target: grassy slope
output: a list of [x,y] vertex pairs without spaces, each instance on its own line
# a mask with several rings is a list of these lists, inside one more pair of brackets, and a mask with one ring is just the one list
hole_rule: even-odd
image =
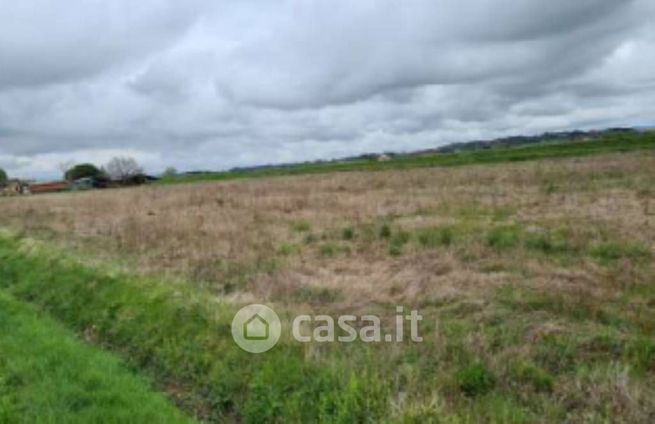
[[400,157],[388,162],[380,162],[373,160],[364,160],[339,163],[309,164],[300,164],[283,168],[248,171],[235,171],[211,173],[180,177],[168,177],[161,180],[159,184],[169,184],[205,181],[216,181],[246,178],[258,178],[278,176],[358,171],[376,171],[434,167],[462,166],[476,164],[514,162],[553,158],[581,157],[597,154],[635,151],[655,148],[655,131],[631,135],[622,134],[616,135],[605,135],[602,139],[593,141],[547,144],[510,148],[498,148],[487,150],[445,154],[438,154],[414,157]]
[[63,327],[4,293],[0,291],[0,422],[88,423],[93,422],[117,423],[124,422],[142,423],[157,422],[188,422],[161,395],[153,393],[146,382],[136,377],[115,358],[79,341]]
[[[653,371],[655,367],[655,344],[652,340],[653,331],[655,288],[650,284],[616,289],[618,297],[610,304],[572,295],[505,285],[483,304],[460,302],[425,311],[424,334],[429,335],[423,344],[391,348],[387,345],[313,346],[285,341],[264,355],[248,355],[235,347],[228,332],[234,307],[215,302],[200,293],[184,293],[181,288],[108,274],[75,263],[24,241],[1,237],[0,242],[0,280],[4,289],[50,313],[80,333],[91,329],[98,342],[126,356],[132,364],[160,381],[184,408],[210,421],[271,422],[455,422],[616,421],[640,422],[655,414]],[[492,232],[483,236],[489,244],[503,250],[521,248],[521,234]],[[610,266],[620,266],[620,258],[633,256],[632,250],[604,256]],[[534,254],[550,254],[543,244],[533,244]],[[438,329],[429,326],[438,318]]]
[[327,365],[305,361],[303,345],[282,342],[270,353],[256,356],[243,352],[234,343],[230,334],[230,323],[237,309],[213,301],[200,293],[185,293],[183,288],[107,274],[63,258],[56,253],[0,234],[0,287],[50,313],[77,332],[92,332],[97,342],[124,355],[130,362],[166,386],[179,405],[200,418],[213,421],[269,422],[284,419],[294,422],[349,422],[378,421],[386,411],[386,398],[376,377],[366,374],[366,366],[361,363],[342,364],[337,357]]

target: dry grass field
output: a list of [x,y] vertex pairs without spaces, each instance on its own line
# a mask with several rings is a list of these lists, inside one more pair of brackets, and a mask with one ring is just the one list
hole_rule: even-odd
[[[334,298],[343,305],[401,301],[419,305],[475,293],[512,281],[553,289],[598,291],[607,271],[594,259],[593,250],[612,245],[635,245],[651,251],[655,237],[655,155],[635,154],[493,166],[391,172],[334,174],[323,176],[283,177],[260,180],[77,193],[2,200],[3,225],[32,236],[50,239],[75,251],[121,260],[133,272],[175,275],[230,296],[247,296],[253,299],[283,301],[323,292],[326,302]],[[631,257],[621,262],[630,268]],[[526,241],[531,248],[518,248]]]
[[47,241],[92,262],[119,264],[130,273],[187,283],[234,304],[271,303],[293,311],[322,310],[332,314],[389,311],[397,304],[421,310],[426,317],[429,342],[408,352],[387,346],[379,349],[377,360],[385,370],[381,375],[390,382],[388,397],[391,416],[405,422],[428,422],[438,416],[491,421],[602,421],[647,422],[655,417],[655,319],[655,152],[650,151],[571,159],[439,169],[351,173],[248,180],[0,199],[2,226],[26,236]]

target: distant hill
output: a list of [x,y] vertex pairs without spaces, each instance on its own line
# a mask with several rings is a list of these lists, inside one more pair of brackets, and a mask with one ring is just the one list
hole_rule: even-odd
[[457,166],[473,164],[510,162],[551,158],[575,157],[603,153],[622,152],[655,148],[655,131],[646,129],[626,128],[612,128],[603,130],[555,132],[532,136],[514,136],[489,140],[455,143],[436,148],[404,153],[387,152],[381,153],[373,153],[331,160],[234,168],[224,172],[195,171],[162,178],[161,183],[173,183],[293,175],[333,172],[360,171],[375,171],[389,169],[404,169],[440,166]]
[[[314,165],[375,160],[382,155],[392,158],[412,157],[447,153],[467,152],[500,148],[516,147],[539,144],[584,141],[590,141],[600,139],[607,135],[615,134],[635,134],[644,130],[632,128],[611,128],[602,130],[583,131],[579,130],[558,132],[549,132],[534,136],[513,136],[488,140],[481,140],[453,143],[437,148],[420,150],[406,153],[388,152],[369,153],[360,155],[330,160],[324,160],[279,164],[273,164],[244,167],[237,167],[230,169],[230,172],[247,172],[290,168],[305,165]],[[186,175],[205,174],[209,172],[190,172]]]

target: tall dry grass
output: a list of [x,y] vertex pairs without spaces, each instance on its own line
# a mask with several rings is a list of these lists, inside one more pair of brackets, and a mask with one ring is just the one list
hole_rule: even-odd
[[[0,199],[1,225],[37,237],[50,238],[71,251],[123,261],[132,271],[181,277],[234,297],[348,305],[394,302],[438,303],[527,278],[534,284],[583,291],[588,295],[604,288],[602,282],[612,278],[585,255],[571,264],[530,254],[525,248],[497,249],[484,236],[494,228],[515,227],[528,236],[565,230],[570,244],[586,249],[605,240],[636,243],[653,250],[655,217],[651,210],[655,183],[655,154],[643,153],[575,159],[460,168],[303,176],[188,185],[143,187],[139,188]],[[425,230],[443,228],[454,232],[454,240],[441,246],[421,246],[419,233]],[[392,234],[380,234],[385,225]],[[629,259],[623,265],[628,272],[631,266]]]

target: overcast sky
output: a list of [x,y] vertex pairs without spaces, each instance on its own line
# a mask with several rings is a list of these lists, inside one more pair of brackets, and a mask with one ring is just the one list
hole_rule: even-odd
[[153,174],[171,165],[182,169],[222,169],[234,166],[337,157],[366,152],[414,150],[458,141],[555,130],[653,124],[655,107],[655,1],[647,0],[171,0],[19,0],[0,2],[0,166],[15,176],[55,176],[61,163],[87,161],[103,164],[114,155],[134,156]]

